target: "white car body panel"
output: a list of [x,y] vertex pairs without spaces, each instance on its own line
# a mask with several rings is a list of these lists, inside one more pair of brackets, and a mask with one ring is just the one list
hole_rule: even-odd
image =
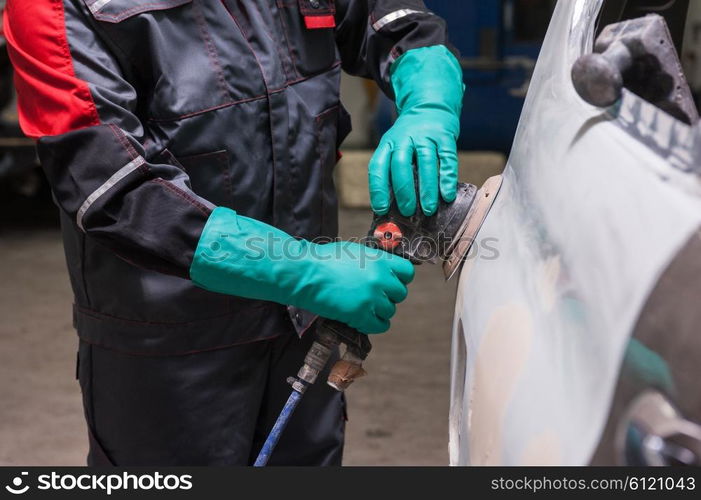
[[496,238],[497,259],[468,259],[460,275],[453,333],[450,433],[450,458],[452,465],[588,464],[604,428],[623,353],[645,300],[663,269],[701,223],[701,188],[697,174],[690,171],[700,160],[693,152],[701,150],[698,127],[690,128],[625,90],[619,107],[605,111],[588,105],[577,96],[569,75],[574,60],[591,50],[600,0],[559,0],[537,64],[498,198],[477,239]]

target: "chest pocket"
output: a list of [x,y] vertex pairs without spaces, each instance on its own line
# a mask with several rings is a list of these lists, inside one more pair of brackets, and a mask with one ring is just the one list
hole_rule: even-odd
[[307,76],[321,72],[331,67],[338,60],[334,34],[336,9],[334,0],[277,0],[277,6],[282,16],[285,35],[292,61],[301,77]]
[[113,23],[118,23],[128,18],[143,12],[152,11],[163,10],[187,4],[192,2],[192,0],[161,0],[154,2],[146,2],[130,0],[83,0],[89,10],[97,20]]
[[[256,87],[258,82],[251,80],[249,84],[232,87],[222,65],[216,40],[211,31],[212,17],[216,15],[208,2],[185,0],[82,0],[96,22],[96,28],[107,44],[114,48],[113,53],[118,58],[127,78],[137,89],[140,95],[142,111],[148,119],[161,120],[177,120],[259,94],[262,90]],[[240,61],[245,68],[246,61]]]

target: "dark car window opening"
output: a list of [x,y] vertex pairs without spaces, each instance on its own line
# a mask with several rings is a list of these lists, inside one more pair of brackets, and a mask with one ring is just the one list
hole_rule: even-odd
[[514,42],[541,43],[545,36],[556,1],[552,0],[513,0],[513,34]]

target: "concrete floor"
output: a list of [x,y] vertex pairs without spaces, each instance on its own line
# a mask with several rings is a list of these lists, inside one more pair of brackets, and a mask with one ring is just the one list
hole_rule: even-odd
[[[0,370],[0,465],[84,465],[87,446],[79,389],[74,377],[77,340],[71,326],[71,296],[58,229],[49,224],[38,224],[33,220],[18,224],[15,219],[10,229],[5,223],[0,228]],[[352,465],[438,465],[447,463],[450,331],[455,284],[444,284],[439,267],[421,266],[410,289],[410,296],[400,308],[390,332],[373,338],[374,348],[366,367],[369,375],[359,381],[348,391],[349,415],[345,464]],[[360,236],[366,233],[370,218],[369,210],[347,210],[342,213],[342,233],[346,236]],[[5,222],[14,215],[5,211]]]
[[[366,364],[367,377],[359,380],[348,390],[349,416],[345,465],[444,465],[448,463],[448,428],[451,328],[457,280],[446,283],[439,266],[423,265],[417,267],[416,278],[410,286],[409,298],[399,306],[390,331],[385,334],[372,337],[373,349]],[[371,222],[368,210],[343,210],[341,220],[341,232],[344,237],[365,235]]]

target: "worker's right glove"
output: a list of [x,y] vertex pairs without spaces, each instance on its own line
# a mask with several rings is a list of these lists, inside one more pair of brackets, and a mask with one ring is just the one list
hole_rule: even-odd
[[396,311],[396,305],[407,297],[407,285],[414,277],[414,268],[409,261],[380,250],[349,242],[331,243],[321,245],[297,239],[267,224],[239,215],[235,211],[219,207],[212,212],[201,235],[190,270],[190,277],[194,283],[207,290],[254,299],[266,300],[302,308],[326,318],[340,321],[364,333],[382,333],[389,329],[389,321]]

